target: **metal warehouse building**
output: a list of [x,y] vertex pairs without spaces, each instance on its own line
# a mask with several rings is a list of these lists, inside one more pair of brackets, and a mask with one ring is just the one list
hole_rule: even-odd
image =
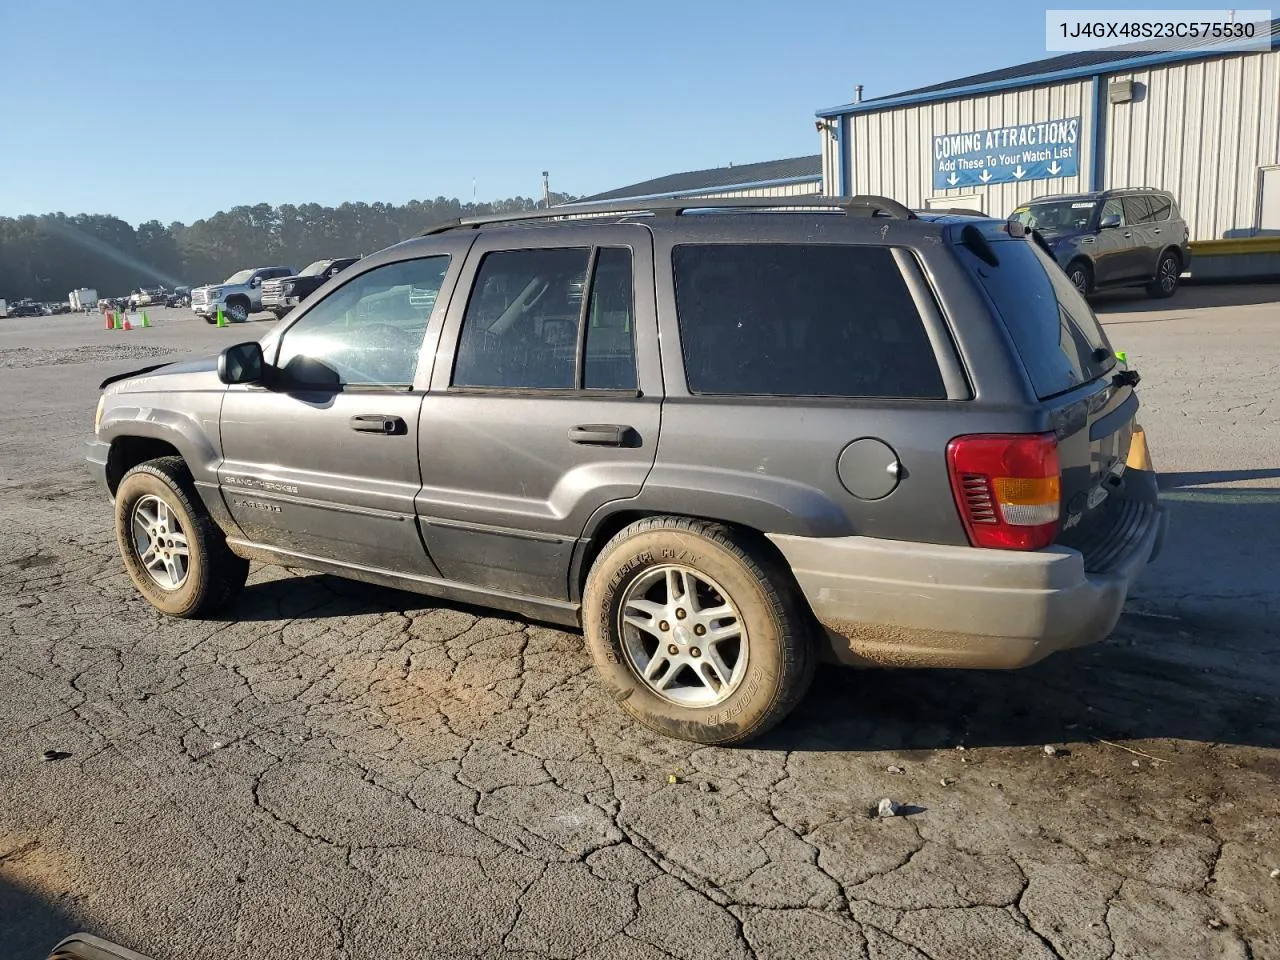
[[823,181],[821,157],[815,155],[795,158],[738,165],[672,174],[583,198],[581,202],[620,200],[654,201],[659,199],[814,196],[822,193]]
[[1039,196],[1120,187],[1155,187],[1170,190],[1178,199],[1194,241],[1280,232],[1280,20],[1271,22],[1270,50],[1232,53],[1188,49],[1157,53],[1118,48],[1069,54],[892,95],[819,111],[824,192],[834,194],[879,193],[916,208],[965,207],[1004,217],[1020,204]]

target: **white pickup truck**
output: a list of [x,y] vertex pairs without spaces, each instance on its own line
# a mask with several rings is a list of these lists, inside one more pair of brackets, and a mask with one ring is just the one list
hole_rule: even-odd
[[233,322],[245,322],[251,314],[262,311],[262,283],[271,278],[293,276],[297,272],[290,266],[277,266],[246,269],[239,271],[220,284],[212,284],[194,288],[191,293],[191,309],[209,323],[214,323],[220,308],[228,319]]

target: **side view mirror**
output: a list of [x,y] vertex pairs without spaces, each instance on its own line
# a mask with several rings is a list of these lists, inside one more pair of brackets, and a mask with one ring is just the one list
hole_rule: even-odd
[[250,281],[250,287],[255,288],[261,285],[261,278],[257,276],[253,276]]
[[256,340],[226,347],[219,355],[217,365],[218,378],[225,384],[248,384],[261,382],[263,378],[264,358],[260,344]]
[[1101,229],[1118,228],[1121,224],[1121,217],[1117,214],[1111,214],[1102,217],[1099,225]]

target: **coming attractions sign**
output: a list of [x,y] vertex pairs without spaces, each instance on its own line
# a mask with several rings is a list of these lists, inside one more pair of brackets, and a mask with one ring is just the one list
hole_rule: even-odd
[[1078,174],[1081,118],[1077,117],[944,134],[933,138],[933,187],[937,190],[1012,182],[1074,176]]

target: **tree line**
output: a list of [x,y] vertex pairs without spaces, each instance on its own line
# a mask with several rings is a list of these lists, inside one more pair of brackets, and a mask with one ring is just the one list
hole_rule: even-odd
[[[287,264],[299,270],[316,259],[369,254],[409,237],[428,226],[450,218],[534,209],[545,206],[544,201],[521,197],[484,203],[468,203],[440,197],[430,201],[411,201],[402,205],[383,203],[344,203],[334,208],[316,204],[240,205],[193,223],[147,221],[135,227],[112,215],[52,213],[38,216],[0,217],[0,299],[13,301],[24,297],[47,302],[66,300],[69,291],[83,287],[95,288],[102,297],[122,296],[138,286],[193,286],[221,281],[242,268]],[[551,193],[552,204],[574,201],[571,195]]]

